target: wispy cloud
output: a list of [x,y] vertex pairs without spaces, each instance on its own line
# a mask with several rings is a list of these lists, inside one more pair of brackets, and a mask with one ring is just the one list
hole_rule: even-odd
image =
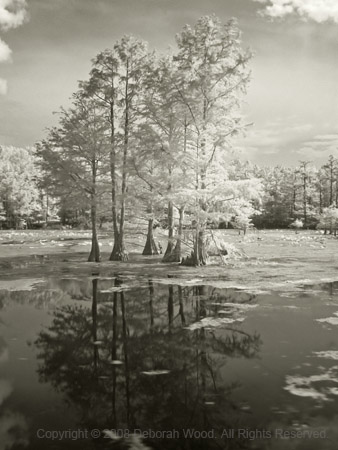
[[338,151],[338,134],[325,134],[321,135],[317,135],[312,140],[304,143],[302,147],[296,152],[303,157],[310,159],[318,160],[324,158],[326,159],[331,154],[337,157]]
[[7,93],[7,81],[1,78],[0,79],[0,95],[6,95]]
[[238,149],[243,156],[247,157],[255,155],[261,156],[278,154],[284,151],[285,147],[288,146],[305,138],[306,139],[313,126],[307,123],[297,123],[291,117],[284,119],[279,119],[265,123],[258,128],[254,127],[247,130],[246,137],[238,141],[237,151]]
[[[5,32],[9,30],[17,27],[23,24],[27,19],[26,0],[0,0],[0,31]],[[0,62],[11,61],[11,50],[5,42],[0,38]],[[7,81],[1,78],[0,79],[0,95],[5,95],[7,92]]]
[[338,138],[338,134],[321,134],[316,136],[315,135],[314,139],[320,141],[336,141]]
[[299,15],[302,19],[311,19],[319,23],[322,23],[330,20],[338,23],[338,0],[253,0],[263,4],[264,6],[262,13],[273,18],[281,18],[294,13]]

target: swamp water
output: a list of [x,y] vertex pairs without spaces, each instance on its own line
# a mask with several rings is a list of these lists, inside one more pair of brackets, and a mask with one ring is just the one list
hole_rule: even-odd
[[199,284],[199,280],[161,279],[141,279],[133,276],[112,274],[105,276],[93,273],[89,278],[51,277],[39,280],[7,280],[0,283],[0,450],[9,450],[130,448],[135,449],[298,449],[315,450],[336,449],[338,440],[338,283],[301,287],[297,292],[279,293],[254,293]]

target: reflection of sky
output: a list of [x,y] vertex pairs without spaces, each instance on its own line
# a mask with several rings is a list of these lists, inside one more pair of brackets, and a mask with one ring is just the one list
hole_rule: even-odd
[[6,362],[8,359],[8,348],[4,339],[0,335],[0,363]]
[[6,380],[0,380],[0,405],[1,407],[5,400],[12,392],[12,387],[10,383]]
[[28,429],[26,420],[22,415],[15,413],[5,411],[0,417],[0,441],[1,449],[11,449],[14,444],[20,444],[24,446],[28,445],[29,442],[27,437],[27,433]]
[[[14,444],[28,445],[27,434],[27,423],[25,419],[22,415],[6,409],[5,401],[10,396],[13,391],[13,388],[11,384],[8,380],[0,379],[0,405],[2,413],[0,415],[0,449],[11,449]],[[8,349],[5,340],[0,336],[0,365],[8,360]]]
[[[48,325],[51,318],[49,311],[57,306],[59,302],[67,303],[69,296],[60,290],[46,289],[20,290],[22,286],[18,282],[19,290],[15,291],[13,285],[10,290],[0,289],[0,301],[3,300],[5,307],[1,312],[0,332],[4,335],[0,340],[0,373],[2,374],[4,385],[3,403],[0,407],[3,411],[0,415],[0,450],[11,449],[14,442],[23,444],[27,441],[28,427],[25,419],[29,417],[29,429],[43,428],[48,429],[59,429],[59,424],[54,421],[54,412],[49,412],[57,410],[58,417],[62,417],[71,428],[73,423],[71,417],[75,415],[73,410],[63,403],[62,399],[47,386],[40,383],[36,371],[37,367],[36,356],[34,348],[30,343],[34,341],[38,332],[41,328],[41,324]],[[14,388],[9,392],[10,385]],[[18,433],[14,435],[11,430]],[[10,381],[9,385],[6,379]]]

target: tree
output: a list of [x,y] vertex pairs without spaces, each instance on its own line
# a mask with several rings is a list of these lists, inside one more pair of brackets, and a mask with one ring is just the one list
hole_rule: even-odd
[[323,211],[323,209],[325,202],[325,187],[326,177],[325,170],[321,167],[318,171],[317,175],[316,184],[316,190],[318,194],[318,209],[320,215]]
[[155,241],[153,232],[156,219],[161,212],[163,201],[161,197],[161,181],[158,177],[159,169],[157,165],[157,153],[156,140],[153,135],[153,130],[146,124],[142,124],[139,128],[140,137],[139,144],[135,147],[137,151],[133,152],[132,161],[137,181],[132,192],[136,201],[133,206],[134,216],[138,215],[142,216],[142,219],[148,222],[146,242],[142,254],[145,255],[159,255],[159,250]]
[[83,193],[89,199],[92,231],[92,244],[88,261],[100,261],[100,252],[97,231],[97,214],[98,204],[102,189],[98,184],[106,172],[107,149],[106,126],[96,102],[86,96],[80,89],[72,98],[73,102],[72,106],[69,110],[61,109],[59,127],[50,130],[48,138],[38,146],[39,152],[43,159],[43,168],[52,175],[53,179],[57,179],[72,190]]
[[110,170],[111,182],[112,214],[114,233],[114,244],[110,260],[124,260],[128,258],[124,243],[125,225],[128,191],[128,178],[130,171],[129,158],[136,124],[138,120],[137,107],[144,65],[146,64],[147,50],[145,43],[130,36],[124,36],[120,41],[116,42],[113,49],[99,53],[94,59],[89,82],[81,84],[88,96],[96,99],[109,130],[110,140]]
[[[185,160],[186,142],[184,138],[186,131],[187,116],[185,108],[181,104],[181,100],[176,88],[178,75],[177,66],[174,61],[172,55],[158,59],[154,57],[150,60],[146,74],[143,99],[141,112],[144,122],[140,128],[140,151],[145,157],[150,152],[153,160],[142,166],[142,176],[140,172],[140,164],[137,173],[150,188],[151,193],[156,197],[160,196],[167,205],[168,242],[163,261],[174,260],[180,261],[180,254],[174,259],[172,253],[176,251],[176,255],[178,248],[174,242],[174,208],[173,193],[185,184]],[[145,141],[143,135],[145,130],[148,130],[148,135],[152,139]],[[183,214],[183,206],[180,206],[180,218]]]
[[329,184],[329,202],[328,206],[329,206],[333,205],[334,201],[334,184],[336,179],[337,173],[337,160],[331,155],[330,154],[327,164],[324,165],[323,168],[325,170],[327,179]]
[[[229,139],[240,130],[239,95],[245,88],[248,78],[247,64],[249,55],[241,51],[239,33],[234,21],[223,26],[217,18],[208,16],[200,19],[193,30],[187,26],[177,38],[178,52],[158,60],[154,59],[148,68],[142,105],[143,130],[148,129],[148,135],[152,136],[152,142],[140,140],[139,148],[145,153],[149,152],[156,162],[138,166],[136,170],[139,176],[148,186],[154,197],[159,195],[167,202],[168,230],[168,244],[163,261],[180,261],[184,217],[185,211],[196,225],[194,244],[201,249],[194,252],[196,256],[193,264],[204,264],[206,260],[203,235],[207,222],[214,219],[214,215],[226,209],[221,203],[234,200],[233,195],[242,193],[248,202],[257,195],[258,182],[247,180],[237,190],[234,182],[228,177],[224,155],[230,147]],[[179,216],[177,236],[174,233],[174,212],[176,208]]]
[[304,225],[302,221],[303,220],[297,219],[295,221],[290,224],[290,227],[296,230],[296,234],[297,233],[297,229],[298,231],[299,229],[304,227]]
[[208,220],[214,219],[218,206],[241,197],[249,201],[258,194],[257,188],[250,189],[249,185],[259,187],[256,181],[247,180],[239,186],[235,181],[229,180],[226,169],[226,156],[230,148],[230,141],[242,128],[239,109],[241,94],[245,93],[245,89],[249,79],[249,73],[247,67],[251,55],[241,49],[240,34],[236,22],[231,20],[225,26],[214,16],[205,16],[198,20],[194,28],[187,25],[177,37],[178,51],[176,58],[179,74],[176,89],[189,119],[186,138],[187,146],[186,159],[189,163],[186,173],[186,186],[184,193],[189,200],[189,208],[195,218],[194,249],[190,258],[186,259],[185,263],[196,265],[206,264],[207,258],[204,233]]
[[297,213],[297,203],[299,187],[297,178],[294,169],[279,166],[273,167],[255,167],[253,171],[253,175],[261,179],[264,189],[262,200],[262,215],[254,217],[254,224],[257,226],[271,228],[287,227],[292,219]]
[[324,229],[324,233],[326,234],[328,229],[330,231],[330,235],[334,233],[335,237],[337,233],[338,221],[338,210],[335,204],[327,208],[324,208],[322,214],[320,214],[318,228]]
[[312,181],[315,176],[315,169],[310,165],[310,161],[301,161],[299,167],[296,171],[300,179],[301,201],[302,216],[303,220],[304,228],[308,228],[309,217],[314,215],[314,212],[311,203],[313,192],[313,188]]
[[41,175],[37,163],[37,159],[33,148],[18,148],[14,147],[0,146],[0,201],[4,209],[6,222],[9,227],[18,227],[21,219],[26,218],[35,211],[40,210],[38,182]]
[[261,213],[252,206],[247,204],[245,205],[240,207],[238,212],[235,216],[233,223],[234,228],[241,230],[242,230],[245,236],[247,231],[251,226],[252,228],[253,224],[252,220],[254,216],[259,214]]
[[316,216],[323,208],[325,200],[325,178],[323,171],[319,171],[307,161],[302,161],[298,167],[294,168],[283,167],[281,166],[260,168],[256,167],[254,171],[255,175],[261,178],[264,186],[264,195],[262,201],[262,215],[254,220],[255,225],[271,228],[280,227],[284,228],[288,227],[291,222],[298,218],[304,222],[304,227],[314,227],[317,221]]

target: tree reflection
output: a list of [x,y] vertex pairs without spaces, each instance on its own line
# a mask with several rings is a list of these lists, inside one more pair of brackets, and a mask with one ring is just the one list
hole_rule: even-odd
[[[258,335],[245,333],[238,326],[224,327],[202,327],[192,330],[188,329],[189,324],[218,313],[215,304],[215,292],[204,286],[189,288],[155,285],[150,279],[147,290],[124,290],[122,280],[116,276],[110,296],[100,296],[99,288],[100,280],[94,277],[92,281],[92,307],[64,306],[55,311],[51,326],[40,333],[35,343],[39,353],[40,365],[38,371],[42,381],[49,382],[59,391],[65,394],[66,399],[79,409],[80,425],[90,428],[116,428],[150,430],[177,430],[181,439],[165,439],[161,442],[149,440],[148,445],[168,449],[199,449],[227,448],[228,443],[220,438],[222,430],[238,426],[242,415],[230,397],[237,384],[226,379],[224,367],[229,358],[239,357],[252,358],[257,355],[261,343]],[[216,439],[191,440],[183,437],[185,429],[214,430]],[[245,448],[245,442],[233,439],[230,448]],[[225,294],[222,299],[223,305],[228,300]],[[253,300],[252,296],[245,299],[248,303]],[[217,298],[220,304],[220,293]]]

